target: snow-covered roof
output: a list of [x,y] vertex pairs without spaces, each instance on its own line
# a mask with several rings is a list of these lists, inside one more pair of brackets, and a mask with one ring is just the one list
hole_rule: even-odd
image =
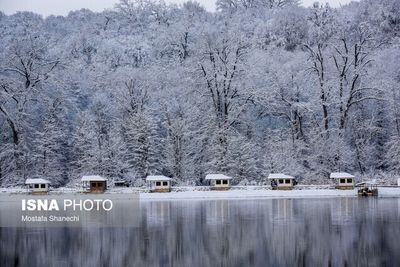
[[31,179],[26,179],[25,184],[50,184],[51,182],[45,179],[39,178],[33,178]]
[[97,175],[91,175],[87,176],[83,176],[81,179],[81,181],[107,181],[107,179],[101,176]]
[[206,175],[205,179],[208,180],[229,180],[233,178],[228,176],[227,176],[223,174],[209,174],[207,175]]
[[376,185],[377,185],[377,183],[376,179],[372,179],[374,180],[367,181],[363,181],[359,183],[356,184],[356,186],[367,185],[371,186]]
[[161,175],[149,175],[151,176],[147,176],[146,181],[167,181],[171,180],[171,178]]
[[268,179],[294,179],[294,177],[292,176],[281,173],[272,173],[268,175]]
[[354,178],[355,176],[345,172],[334,172],[330,174],[330,178],[334,179],[339,178]]

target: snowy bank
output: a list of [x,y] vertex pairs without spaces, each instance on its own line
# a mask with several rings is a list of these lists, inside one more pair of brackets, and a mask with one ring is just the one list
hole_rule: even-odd
[[[349,190],[342,190],[332,189],[327,186],[298,186],[293,190],[272,190],[255,186],[256,187],[238,188],[234,188],[228,191],[209,191],[191,190],[188,188],[184,188],[185,191],[181,190],[168,193],[140,193],[140,200],[145,201],[170,200],[202,200],[225,199],[256,199],[289,198],[322,198],[345,197],[357,197],[357,189]],[[393,188],[379,188],[379,197],[400,197],[400,188]]]
[[400,186],[399,188],[393,187],[378,187],[378,196],[381,197],[400,197]]
[[[134,187],[126,188],[110,188],[103,194],[132,194],[139,193],[140,199],[144,201],[173,200],[202,200],[225,199],[261,199],[265,198],[269,199],[274,198],[313,198],[352,197],[357,197],[357,189],[351,190],[340,190],[332,189],[331,186],[307,186],[297,186],[292,190],[271,190],[269,186],[234,186],[231,190],[225,191],[211,191],[207,186],[181,187],[174,187],[170,193],[149,193],[147,189]],[[379,197],[400,197],[400,188],[392,187],[379,187]],[[49,195],[68,194],[82,194],[79,188],[58,188],[50,191]],[[0,188],[0,194],[29,194],[25,188]]]
[[[140,200],[146,201],[159,200],[186,200],[197,199],[201,200],[226,199],[251,199],[274,198],[308,198],[331,197],[356,197],[357,195],[356,190],[345,190],[323,189],[305,189],[301,190],[240,190],[218,191],[186,191],[166,193],[140,193]],[[400,190],[398,190],[398,196],[400,196]]]

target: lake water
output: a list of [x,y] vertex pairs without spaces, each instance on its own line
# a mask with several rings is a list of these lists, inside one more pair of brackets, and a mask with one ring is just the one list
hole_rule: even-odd
[[142,202],[140,206],[140,222],[138,227],[114,228],[87,227],[83,228],[0,228],[0,266],[187,266],[191,267],[200,266],[400,266],[400,198],[338,198],[336,199],[286,199],[252,200],[182,201]]

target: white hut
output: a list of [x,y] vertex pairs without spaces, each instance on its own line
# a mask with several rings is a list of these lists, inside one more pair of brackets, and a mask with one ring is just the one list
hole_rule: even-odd
[[81,179],[82,185],[85,192],[90,193],[103,193],[107,188],[107,179],[101,176],[95,175],[90,175],[88,176],[83,176]]
[[293,189],[295,178],[292,176],[281,173],[271,173],[270,175],[269,173],[268,179],[271,180],[271,184],[273,188],[274,189],[289,190]]
[[222,174],[208,174],[207,176],[206,174],[205,180],[210,181],[210,186],[211,190],[229,190],[230,188],[230,180],[233,178]]
[[38,178],[34,178],[32,179],[26,179],[25,183],[28,187],[29,192],[33,194],[47,194],[49,190],[50,182],[49,180]]
[[355,176],[345,172],[334,172],[330,174],[330,178],[336,180],[336,188],[339,189],[354,189],[354,180]]
[[149,188],[150,192],[170,192],[171,190],[171,178],[165,176],[159,175],[153,175],[151,176],[147,176],[146,181],[147,187]]

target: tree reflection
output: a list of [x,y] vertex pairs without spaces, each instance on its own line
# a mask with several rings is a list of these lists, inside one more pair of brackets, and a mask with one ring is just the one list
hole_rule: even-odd
[[371,199],[307,199],[242,200],[147,202],[141,204],[141,222],[138,228],[0,228],[0,266],[189,266],[356,266],[395,266],[400,264],[399,223],[399,201],[395,199]]

